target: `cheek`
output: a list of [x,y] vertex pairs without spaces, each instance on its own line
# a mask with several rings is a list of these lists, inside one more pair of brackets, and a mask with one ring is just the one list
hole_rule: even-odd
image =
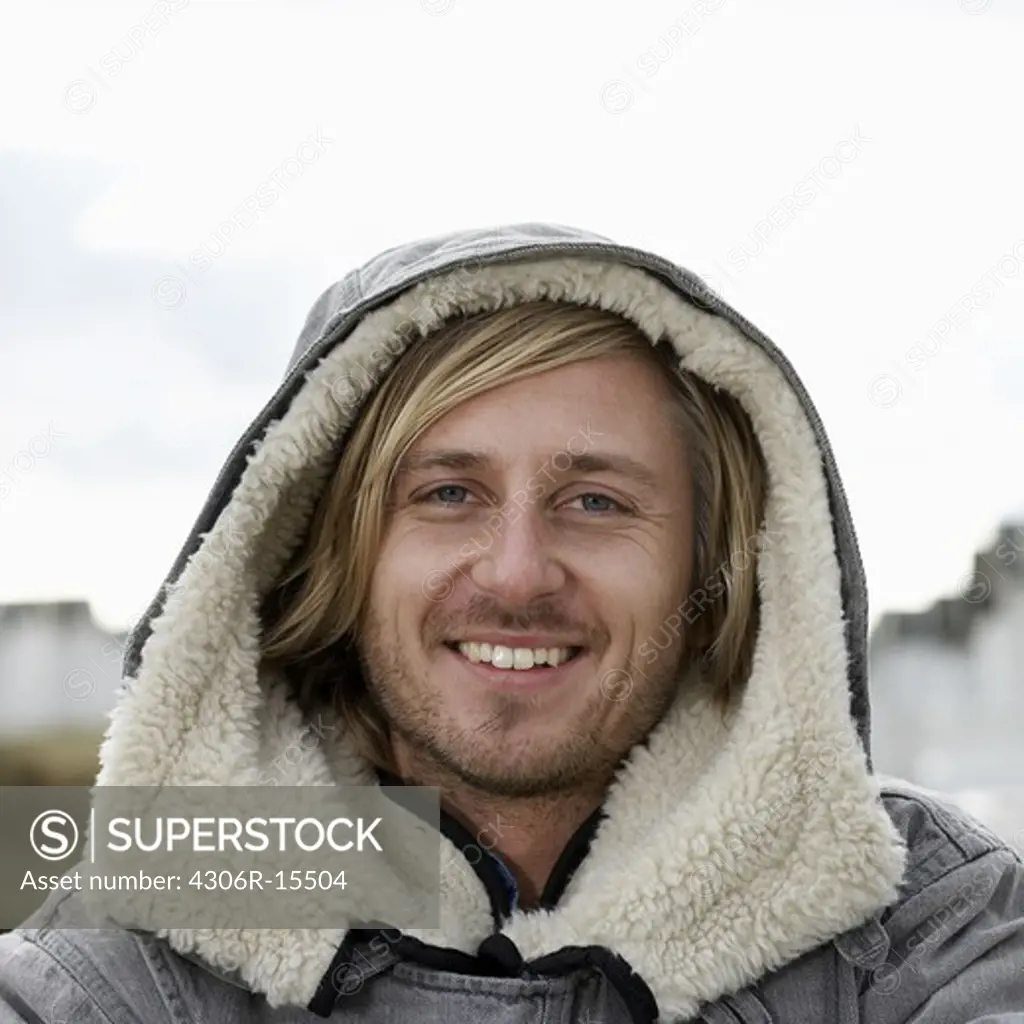
[[454,573],[448,570],[419,543],[403,543],[399,540],[392,540],[381,547],[373,572],[369,589],[369,605],[374,618],[391,631],[419,630],[423,620],[450,595],[454,584]]
[[639,632],[645,636],[662,626],[669,617],[681,615],[681,607],[685,599],[685,592],[682,587],[675,586],[676,580],[658,580],[652,576],[647,577],[647,587],[635,587],[630,594],[633,609],[632,618]]
[[389,588],[393,593],[405,595],[413,598],[428,589],[428,580],[442,575],[455,576],[453,565],[457,549],[452,543],[439,544],[435,538],[422,529],[398,527],[382,547],[378,555],[376,572],[389,579]]
[[415,580],[423,574],[419,567],[424,560],[424,553],[421,545],[414,543],[400,533],[393,534],[381,545],[374,563],[371,590],[377,600],[392,600],[406,598],[411,591],[416,589]]
[[402,579],[397,575],[401,562],[395,562],[389,551],[382,549],[374,566],[368,590],[367,601],[367,616],[373,623],[376,630],[382,635],[388,635],[394,632],[397,609],[404,606],[405,602],[401,600]]

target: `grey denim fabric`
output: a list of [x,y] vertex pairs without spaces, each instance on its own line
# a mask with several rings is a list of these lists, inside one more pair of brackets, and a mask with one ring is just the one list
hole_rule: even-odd
[[[898,901],[861,926],[841,936],[822,935],[822,945],[762,976],[754,985],[704,1006],[692,1020],[720,1024],[970,1024],[1024,1024],[1024,866],[1014,852],[977,822],[933,796],[893,782],[882,790],[886,809],[907,844],[909,856]],[[438,272],[527,259],[573,255],[623,262],[652,274],[696,304],[731,322],[781,368],[816,432],[828,486],[836,551],[842,565],[842,597],[849,661],[850,710],[866,752],[870,750],[866,659],[867,595],[854,529],[831,449],[816,410],[789,363],[771,341],[688,272],[660,258],[575,229],[531,224],[427,240],[383,253],[324,292],[312,310],[298,340],[284,381],[233,449],[165,583],[173,583],[238,484],[253,444],[300,390],[305,374],[367,314],[418,282]],[[154,935],[120,929],[84,931],[60,926],[75,921],[75,893],[56,892],[24,926],[0,939],[0,1024],[217,1024],[311,1022],[323,1019],[302,1006],[272,1008],[239,979],[221,974],[206,962],[180,955]],[[404,960],[387,948],[369,957],[359,976],[347,975],[330,1019],[355,1024],[479,1024],[634,1024],[634,1009],[599,966],[581,966],[560,977],[503,977],[461,974]],[[133,634],[124,662],[129,687],[166,590],[162,588]]]
[[[883,792],[886,808],[909,845],[910,856],[900,901],[857,930],[838,937],[765,977],[755,986],[706,1006],[694,1021],[723,1024],[1024,1024],[1024,866],[1010,848],[965,814],[931,796],[893,784]],[[0,1024],[242,1024],[308,1024],[323,1019],[300,1007],[271,1008],[241,985],[175,953],[160,938],[122,930],[60,930],[59,921],[68,919],[75,893],[55,893],[28,927],[0,938]],[[348,980],[330,1020],[355,1024],[631,1024],[633,1018],[618,992],[599,971],[583,969],[562,977],[539,980],[465,976],[406,963],[368,960],[366,976]]]

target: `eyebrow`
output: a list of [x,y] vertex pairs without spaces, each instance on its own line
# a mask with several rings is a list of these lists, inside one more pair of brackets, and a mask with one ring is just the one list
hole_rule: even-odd
[[[629,478],[647,490],[658,491],[661,482],[657,474],[645,464],[625,454],[588,452],[577,454],[563,450],[560,454],[566,455],[569,462],[556,468],[557,473],[613,473]],[[501,460],[495,456],[485,452],[476,452],[464,449],[428,449],[406,454],[399,462],[395,477],[436,468],[467,471],[488,469]]]

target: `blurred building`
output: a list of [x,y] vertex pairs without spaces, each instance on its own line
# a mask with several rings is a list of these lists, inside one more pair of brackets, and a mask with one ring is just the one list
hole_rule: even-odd
[[1024,525],[1004,524],[991,547],[976,554],[973,569],[958,580],[955,596],[941,599],[921,613],[884,615],[871,636],[870,657],[873,751],[877,771],[906,778],[926,787],[956,795],[961,803],[1008,836],[1024,834]]
[[0,604],[0,741],[68,729],[104,729],[106,713],[114,706],[120,681],[120,663],[127,634],[113,634],[96,625],[86,601],[13,604]]

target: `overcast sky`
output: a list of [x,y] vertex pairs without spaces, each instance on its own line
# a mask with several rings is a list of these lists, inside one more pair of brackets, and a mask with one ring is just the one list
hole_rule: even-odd
[[[828,4],[724,0],[616,4],[423,0],[294,4],[167,0],[148,4],[23,4],[0,43],[0,601],[87,598],[104,625],[121,627],[139,614],[162,580],[233,443],[275,388],[308,309],[323,288],[378,250],[427,234],[506,222],[553,219],[652,249],[702,273],[784,349],[809,387],[834,442],[866,559],[873,611],[920,608],[955,588],[1000,521],[1024,516],[1024,230],[1020,96],[1024,11],[1016,0],[828,0]],[[219,226],[277,175],[274,198],[225,240]],[[201,273],[188,258],[199,250],[209,258]]]

